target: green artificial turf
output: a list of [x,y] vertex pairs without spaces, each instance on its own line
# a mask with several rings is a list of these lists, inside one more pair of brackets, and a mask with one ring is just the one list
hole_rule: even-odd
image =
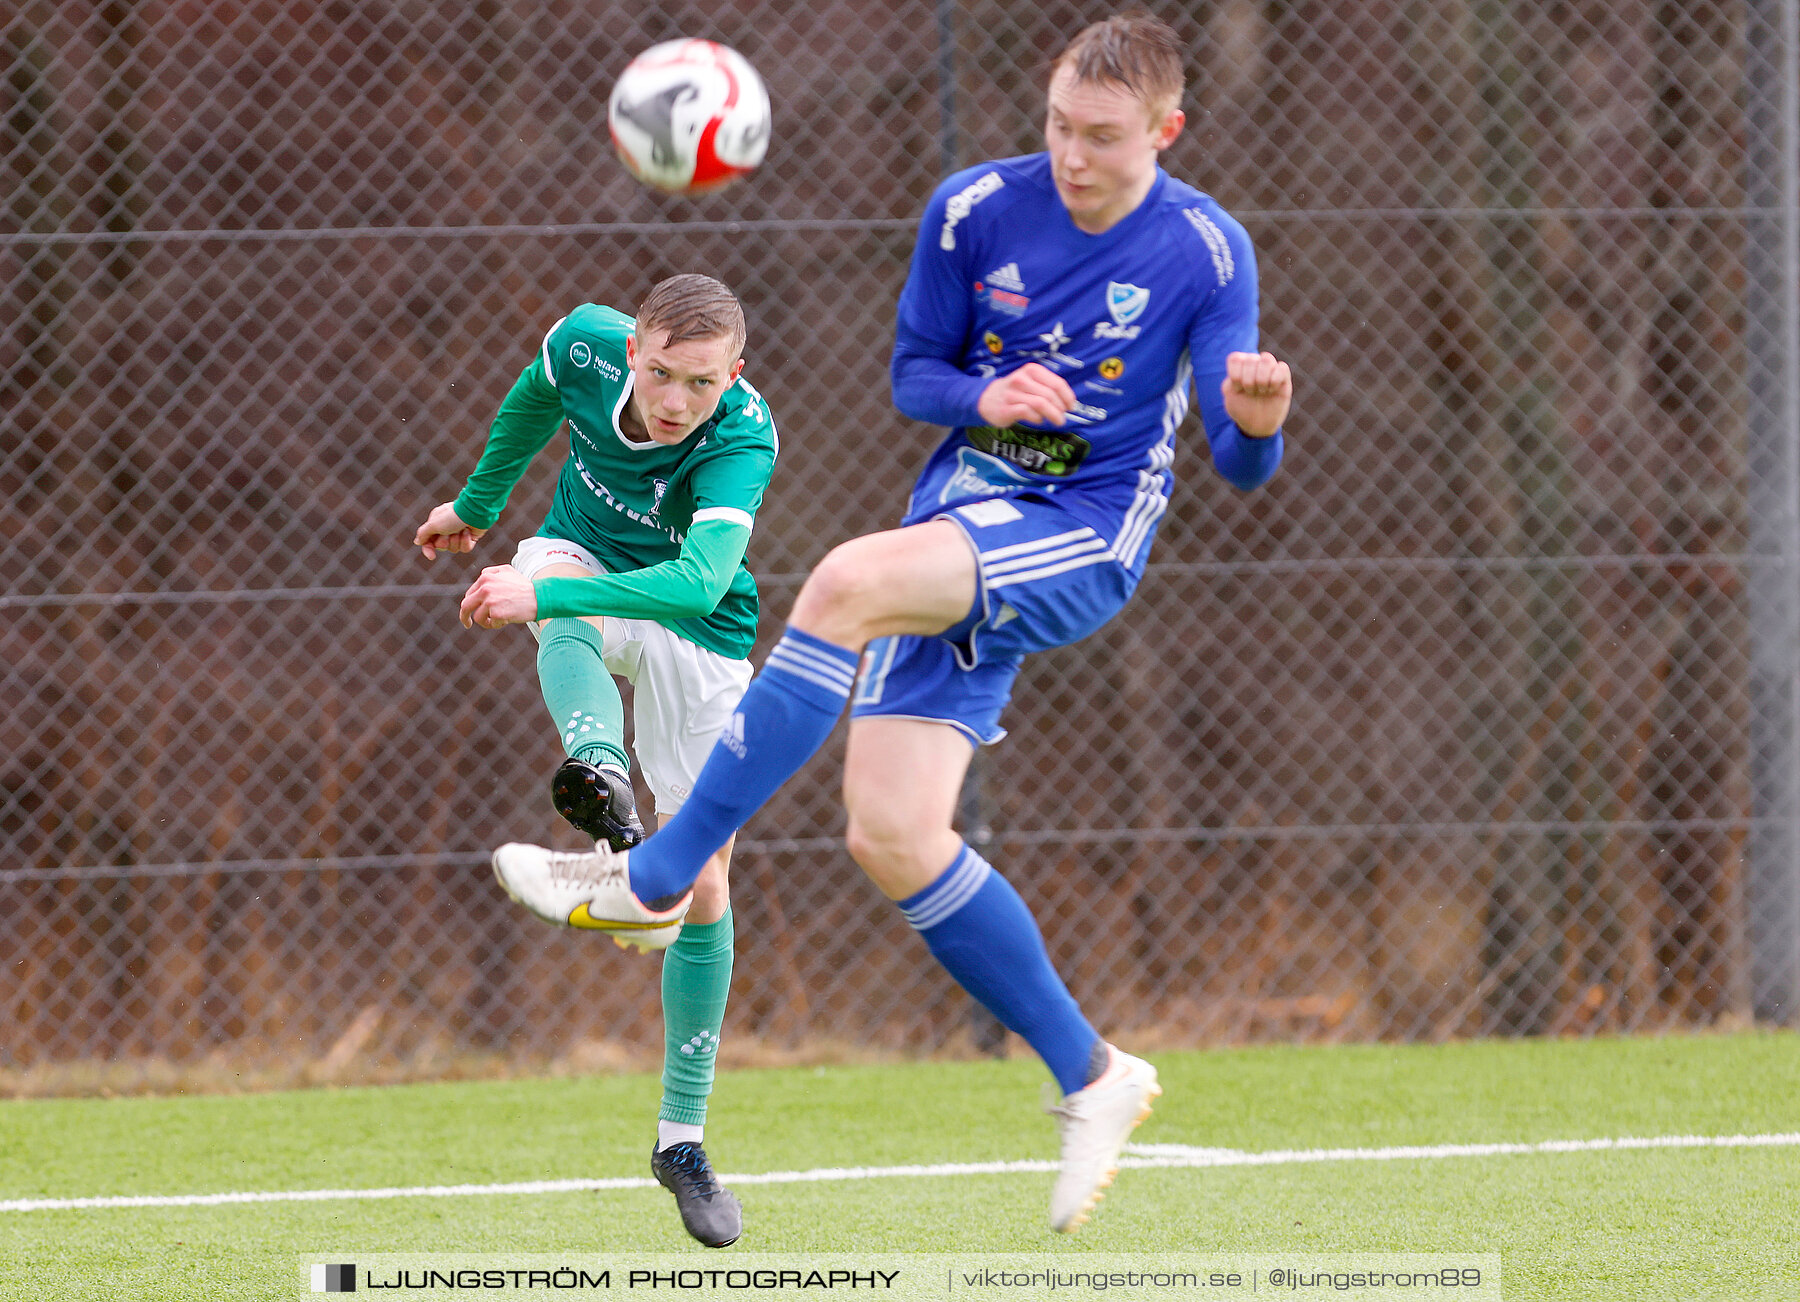
[[[352,1261],[357,1253],[647,1253],[715,1265],[742,1253],[1222,1253],[1501,1253],[1508,1299],[1741,1299],[1800,1298],[1800,1147],[1539,1154],[1126,1171],[1080,1235],[1054,1236],[1043,1225],[1050,1174],[1033,1172],[742,1186],[747,1232],[737,1248],[710,1254],[686,1238],[662,1189],[213,1206],[0,1212],[0,1295],[9,1298],[310,1298],[299,1260]],[[637,1075],[200,1097],[0,1102],[0,1199],[394,1187],[646,1175],[658,1080]],[[1800,1035],[1751,1033],[1687,1038],[1254,1049],[1156,1055],[1166,1092],[1137,1141],[1261,1151],[1800,1131]],[[1010,1061],[742,1071],[722,1075],[708,1128],[708,1151],[722,1173],[1054,1158],[1055,1129],[1037,1106],[1041,1067]]]

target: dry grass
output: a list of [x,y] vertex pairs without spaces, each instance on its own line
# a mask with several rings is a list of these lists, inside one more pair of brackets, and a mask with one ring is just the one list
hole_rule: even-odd
[[[0,1098],[24,1098],[245,1093],[300,1088],[383,1085],[442,1080],[478,1080],[643,1073],[661,1070],[662,1049],[605,1038],[584,1039],[559,1055],[447,1052],[428,1046],[401,1059],[345,1050],[342,1040],[314,1058],[300,1058],[262,1046],[240,1045],[185,1062],[165,1058],[93,1059],[0,1070]],[[922,1060],[970,1060],[983,1056],[965,1036],[926,1054],[837,1040],[811,1039],[788,1046],[740,1038],[727,1038],[718,1058],[721,1069],[889,1063]],[[1010,1036],[1006,1057],[1029,1056],[1029,1051]]]

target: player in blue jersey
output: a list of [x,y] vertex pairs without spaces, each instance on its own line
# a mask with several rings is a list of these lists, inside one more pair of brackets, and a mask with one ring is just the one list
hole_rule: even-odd
[[906,415],[951,427],[918,480],[901,527],[836,547],[805,581],[783,637],[741,702],[681,813],[628,854],[599,850],[574,862],[532,846],[502,846],[495,870],[521,890],[559,890],[600,916],[651,927],[683,910],[698,867],[823,743],[856,687],[845,775],[849,850],[959,983],[1042,1056],[1061,1088],[1062,1159],[1049,1214],[1055,1229],[1077,1229],[1109,1184],[1128,1136],[1159,1092],[1154,1067],[1107,1044],[1090,1025],[1050,963],[1035,922],[1019,896],[951,827],[972,747],[1000,739],[999,718],[1024,654],[1077,641],[1113,618],[1135,589],[1170,490],[1175,434],[1196,389],[1215,469],[1240,489],[1256,488],[1277,470],[1293,387],[1287,365],[1258,349],[1255,257],[1243,229],[1211,199],[1161,171],[1156,158],[1181,132],[1182,50],[1172,30],[1139,13],[1086,27],[1056,61],[1049,87],[1045,154],[978,165],[949,178],[928,203],[900,306],[892,368],[895,403]]

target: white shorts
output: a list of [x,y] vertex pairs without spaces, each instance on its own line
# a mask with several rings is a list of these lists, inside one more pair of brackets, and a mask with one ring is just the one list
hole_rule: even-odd
[[[729,721],[754,672],[748,660],[730,658],[695,644],[656,622],[607,616],[602,619],[602,654],[605,667],[634,685],[634,750],[645,780],[653,793],[659,818],[669,817],[683,805],[714,743]],[[608,571],[585,547],[566,540],[535,536],[521,542],[511,564],[529,580],[550,565],[574,563],[599,576]],[[540,636],[541,620],[531,626],[534,636]]]

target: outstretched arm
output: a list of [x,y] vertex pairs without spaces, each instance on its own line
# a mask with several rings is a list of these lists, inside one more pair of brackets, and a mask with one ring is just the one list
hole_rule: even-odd
[[458,612],[465,627],[494,627],[551,618],[594,615],[661,620],[701,617],[711,613],[723,598],[743,558],[751,532],[749,525],[715,518],[692,525],[677,558],[637,570],[586,578],[560,577],[528,581],[510,566],[487,567],[469,588]]
[[457,516],[479,529],[491,528],[507,504],[510,494],[532,459],[543,450],[562,423],[564,415],[561,396],[545,372],[541,353],[522,373],[496,413],[482,456],[454,505]]
[[540,356],[527,367],[501,404],[474,472],[455,501],[438,505],[416,532],[414,541],[428,562],[440,551],[466,553],[495,524],[524,470],[554,435],[564,416],[560,395],[545,374]]

